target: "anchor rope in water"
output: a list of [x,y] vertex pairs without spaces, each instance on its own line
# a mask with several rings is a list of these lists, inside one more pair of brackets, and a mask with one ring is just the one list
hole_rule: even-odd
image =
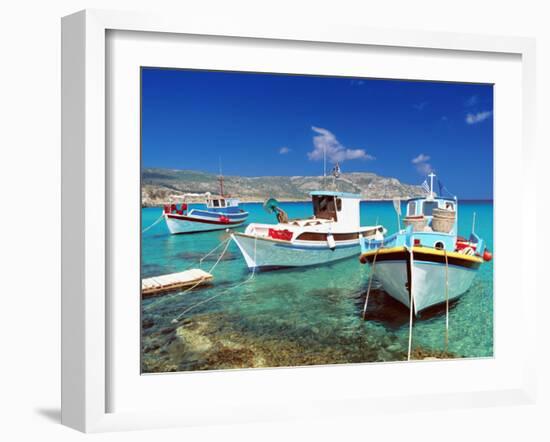
[[[175,318],[171,322],[172,324],[176,324],[189,312],[197,307],[204,304],[225,294],[232,290],[244,285],[250,281],[255,277],[256,267],[257,266],[253,267],[251,275],[248,278],[234,286],[230,287],[219,293],[197,303],[190,306],[183,311]],[[254,264],[256,264],[256,249],[257,237],[255,237],[254,244]]]
[[412,343],[413,317],[414,300],[412,283],[413,277],[412,273],[413,271],[413,251],[412,246],[409,250],[410,258],[410,278],[409,283],[410,303],[409,301],[410,307],[409,330],[408,354],[408,361],[411,361]]
[[142,234],[144,233],[153,227],[161,221],[164,217],[164,213],[162,213],[153,223],[146,228],[142,230]]

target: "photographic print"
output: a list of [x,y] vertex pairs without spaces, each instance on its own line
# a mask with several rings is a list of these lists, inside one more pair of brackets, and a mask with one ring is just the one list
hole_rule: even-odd
[[154,373],[488,357],[493,355],[493,85],[485,84],[243,72],[234,72],[142,67],[141,80],[141,373]]

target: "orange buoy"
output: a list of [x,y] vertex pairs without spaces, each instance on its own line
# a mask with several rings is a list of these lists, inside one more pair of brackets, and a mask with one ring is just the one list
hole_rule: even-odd
[[485,250],[483,254],[483,260],[486,261],[491,261],[493,256],[492,257],[492,253],[487,250]]

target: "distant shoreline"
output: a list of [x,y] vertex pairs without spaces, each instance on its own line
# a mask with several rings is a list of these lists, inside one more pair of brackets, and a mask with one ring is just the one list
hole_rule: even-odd
[[[472,202],[493,203],[494,199],[479,199],[459,199],[458,202]],[[276,199],[281,203],[308,203],[312,201],[310,199],[294,200]],[[361,199],[360,202],[393,202],[393,199]],[[240,204],[263,204],[266,200],[252,200],[242,201],[241,199]],[[147,205],[141,204],[141,208],[162,208],[164,204],[157,204]],[[202,201],[197,201],[195,202],[189,202],[189,204],[202,204]],[[401,201],[404,202],[411,198],[402,198]]]

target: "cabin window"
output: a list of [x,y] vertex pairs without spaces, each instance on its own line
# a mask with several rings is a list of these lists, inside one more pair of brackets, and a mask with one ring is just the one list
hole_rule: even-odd
[[336,207],[338,212],[340,212],[342,209],[342,202],[341,198],[336,198]]
[[445,209],[450,211],[454,211],[454,204],[450,202],[446,202],[445,205]]
[[225,207],[226,205],[225,200],[221,199],[223,200],[220,200],[220,207]]
[[434,201],[425,201],[423,207],[423,214],[426,216],[432,216],[433,214],[433,209],[438,207],[438,202]]
[[407,215],[412,216],[416,214],[416,202],[414,201],[412,201],[408,203],[407,210]]
[[212,203],[213,207],[219,207],[219,200],[212,200]]
[[335,198],[332,196],[319,196],[315,195],[317,196],[313,196],[313,200],[314,214],[316,218],[337,220]]

